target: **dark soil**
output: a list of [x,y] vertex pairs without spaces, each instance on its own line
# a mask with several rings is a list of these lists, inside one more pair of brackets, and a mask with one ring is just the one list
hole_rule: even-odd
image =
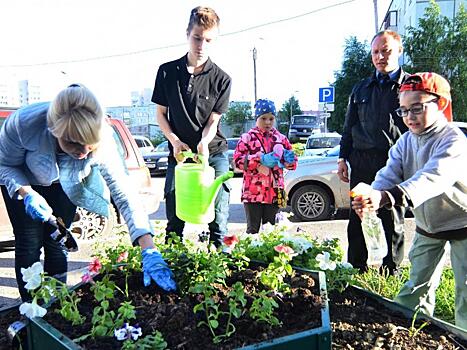
[[[137,310],[136,320],[130,324],[137,323],[142,328],[143,336],[157,330],[161,332],[170,349],[233,349],[309,329],[321,327],[321,310],[323,304],[314,280],[309,275],[296,274],[292,279],[288,280],[292,288],[292,293],[277,300],[280,305],[276,316],[282,322],[284,326],[273,327],[261,322],[256,322],[246,315],[238,319],[234,319],[236,333],[221,344],[213,344],[210,330],[205,326],[197,327],[197,323],[205,319],[202,313],[193,314],[193,307],[202,300],[201,296],[181,296],[162,292],[154,286],[148,287],[143,287],[142,274],[133,276],[129,281],[131,299]],[[92,311],[97,304],[87,284],[79,292],[81,309],[80,313],[87,316],[85,324],[78,326],[72,326],[56,313],[48,312],[45,319],[64,334],[73,339],[89,332],[92,326],[91,321]],[[247,299],[247,310],[251,305],[252,299],[248,293],[258,287],[255,282],[256,271],[246,270],[236,273],[227,281],[227,285],[231,285],[240,280],[245,287],[245,292]],[[82,348],[103,350],[110,349],[118,349],[122,343],[115,338],[106,337],[98,339],[89,338],[81,343]],[[229,306],[225,302],[225,295],[231,290],[219,285],[216,301],[225,312]],[[125,300],[121,293],[116,293],[111,304],[118,306]],[[124,279],[119,277],[114,279],[120,287],[124,290]],[[225,320],[221,319],[220,324],[225,324]]]
[[[402,350],[421,349],[467,349],[467,339],[462,340],[434,325],[429,324],[421,329],[416,335],[409,331],[412,325],[412,320],[407,318],[399,312],[392,311],[383,306],[373,298],[368,296],[357,289],[349,288],[343,293],[330,293],[330,308],[332,327],[333,349],[346,349],[350,350],[369,349],[398,349]],[[414,326],[415,330],[420,328],[423,322],[417,321]]]
[[[282,298],[279,311],[276,315],[283,323],[282,327],[271,328],[266,325],[253,321],[248,317],[234,323],[238,331],[228,340],[219,345],[212,344],[211,335],[206,327],[195,327],[202,318],[200,314],[194,315],[192,310],[197,301],[192,298],[162,293],[156,287],[136,288],[143,285],[141,276],[136,276],[129,282],[133,303],[137,308],[137,319],[145,334],[149,334],[152,330],[160,330],[171,349],[230,349],[320,326],[321,301],[319,297],[317,287],[309,277],[300,276],[291,281],[293,292],[291,297]],[[467,349],[467,339],[461,340],[434,325],[425,326],[415,337],[410,334],[411,321],[399,313],[386,308],[370,297],[358,290],[350,288],[343,293],[331,293],[329,302],[331,314],[333,349],[385,349],[389,350],[456,349]],[[91,295],[88,284],[79,292],[82,300],[79,305],[89,305],[81,308],[82,315],[86,315],[88,324],[81,326],[71,326],[58,315],[49,310],[45,319],[72,339],[89,332],[94,301],[90,305]],[[114,338],[103,338],[87,341],[81,345],[86,349],[118,349],[121,343]],[[0,349],[10,349],[5,335],[7,326],[18,317],[16,310],[0,317]],[[246,291],[253,287],[251,276],[252,272],[247,271],[229,281],[241,280],[246,286]],[[116,304],[122,301],[117,294]],[[222,289],[218,303],[222,303]],[[419,328],[420,323],[416,322],[415,328]]]

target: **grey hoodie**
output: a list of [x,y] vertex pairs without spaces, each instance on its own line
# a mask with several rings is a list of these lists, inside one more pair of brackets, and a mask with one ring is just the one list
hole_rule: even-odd
[[389,158],[385,167],[378,172],[372,185],[375,190],[388,190],[397,186],[405,195],[408,201],[414,209],[414,214],[417,227],[431,234],[467,228],[467,139],[460,129],[440,116],[440,117],[433,125],[420,135],[416,135],[409,131],[401,136],[389,152]]

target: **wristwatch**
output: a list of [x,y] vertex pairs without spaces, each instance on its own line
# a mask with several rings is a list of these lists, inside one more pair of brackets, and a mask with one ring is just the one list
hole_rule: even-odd
[[346,162],[345,158],[338,158],[337,163],[344,162]]

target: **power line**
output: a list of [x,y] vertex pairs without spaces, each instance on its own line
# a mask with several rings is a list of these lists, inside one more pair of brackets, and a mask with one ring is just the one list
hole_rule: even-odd
[[[154,48],[143,49],[139,50],[116,54],[101,56],[78,59],[47,62],[27,64],[22,64],[0,65],[0,68],[24,68],[29,67],[62,64],[86,62],[121,57],[136,55],[154,51],[164,50],[166,49],[178,47],[186,45],[186,42],[182,43],[177,43]],[[348,0],[313,10],[308,12],[293,16],[256,25],[228,33],[222,34],[220,36],[224,37],[236,35],[253,30],[264,27],[284,22],[293,20],[343,5],[356,1],[357,0]]]

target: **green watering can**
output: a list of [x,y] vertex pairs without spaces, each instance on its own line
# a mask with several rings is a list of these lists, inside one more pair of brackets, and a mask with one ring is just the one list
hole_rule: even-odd
[[[186,222],[196,224],[207,224],[213,221],[215,217],[214,204],[214,200],[219,190],[222,183],[233,177],[233,172],[229,171],[215,179],[215,170],[205,162],[201,155],[197,155],[201,163],[178,163],[175,169],[175,186],[176,208],[176,214],[178,218]],[[186,151],[182,153],[185,158],[194,158],[196,154]]]

